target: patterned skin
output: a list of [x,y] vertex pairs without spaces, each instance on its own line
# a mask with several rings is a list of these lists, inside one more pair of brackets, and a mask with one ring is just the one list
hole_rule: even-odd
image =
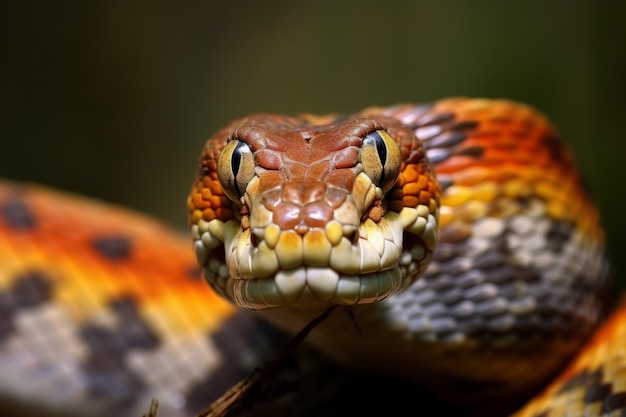
[[[367,109],[353,117],[259,115],[232,122],[211,138],[203,151],[199,173],[188,202],[196,256],[213,290],[246,309],[264,309],[260,314],[292,333],[328,306],[337,303],[350,306],[337,311],[311,334],[310,342],[347,366],[404,376],[451,400],[496,401],[527,395],[546,383],[581,347],[605,313],[609,277],[599,216],[582,186],[571,153],[563,146],[550,122],[529,107],[505,101],[447,99],[428,106],[405,105]],[[46,410],[76,410],[78,415],[141,415],[154,395],[160,399],[162,415],[191,415],[216,397],[272,352],[275,335],[216,295],[200,280],[188,241],[155,222],[121,210],[40,189],[6,183],[0,185],[0,394],[13,401],[29,402]],[[602,371],[598,353],[591,365],[580,364],[556,381],[593,379],[592,394],[576,398],[602,398],[611,413],[626,408],[620,400],[626,377],[623,371]],[[591,346],[604,346],[615,355],[623,327],[612,324]],[[546,393],[525,415],[568,415],[543,411],[552,404]],[[284,292],[285,271],[303,271],[288,275],[306,283],[292,293]],[[324,150],[317,156],[306,149],[312,141]],[[364,241],[378,241],[372,252]],[[339,271],[329,275],[317,273],[326,269]],[[370,144],[369,150],[357,150],[362,143]],[[624,370],[616,358],[610,363]]]
[[[79,415],[142,415],[153,396],[160,398],[163,415],[187,415],[205,404],[190,404],[193,391],[205,385],[207,395],[216,397],[244,374],[233,365],[230,370],[223,367],[225,356],[220,351],[219,329],[234,318],[234,308],[210,291],[201,278],[186,238],[171,231],[158,222],[101,203],[58,194],[46,189],[2,182],[0,188],[0,391],[4,397],[64,413],[72,409]],[[221,374],[225,382],[212,387],[210,378]]]
[[[352,116],[287,118],[274,115],[257,115],[231,123],[207,142],[188,205],[198,259],[211,286],[243,308],[258,309],[273,322],[294,333],[331,304],[350,305],[350,309],[332,316],[314,330],[309,340],[326,353],[348,366],[390,373],[422,382],[439,395],[457,399],[500,398],[539,387],[580,347],[602,315],[603,298],[609,282],[602,232],[597,213],[583,188],[572,157],[547,119],[527,106],[504,101],[449,99],[427,106],[402,105],[388,108],[371,108]],[[373,163],[354,150],[365,145],[372,132],[386,131],[399,144],[400,160],[383,158],[378,171],[366,169]],[[307,240],[312,234],[329,236],[308,244],[309,251],[324,255],[307,260]],[[430,220],[439,221],[438,249],[432,254],[434,240]],[[334,240],[328,227],[340,223],[344,237]],[[401,245],[400,253],[386,241],[391,234]],[[288,257],[295,262],[284,264],[282,254],[305,254]],[[362,241],[384,241],[372,249]],[[390,283],[378,277],[397,273]],[[244,148],[243,157],[226,150]],[[289,208],[291,224],[285,221],[285,206]],[[394,154],[388,144],[382,155]],[[280,233],[266,233],[275,224]],[[309,221],[310,217],[323,220],[317,225]],[[376,175],[385,178],[379,185]]]
[[552,384],[517,413],[513,417],[563,417],[586,416],[623,416],[626,412],[626,355],[624,349],[624,344],[626,340],[626,299],[624,299],[615,313],[592,338],[579,355]]

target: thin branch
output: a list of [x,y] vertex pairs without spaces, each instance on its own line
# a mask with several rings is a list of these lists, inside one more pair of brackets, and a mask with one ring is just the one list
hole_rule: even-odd
[[262,400],[258,393],[262,391],[262,386],[281,370],[286,368],[288,360],[297,348],[314,328],[327,318],[330,314],[337,306],[331,306],[321,314],[310,322],[292,339],[288,343],[278,356],[272,360],[255,369],[253,373],[235,385],[196,417],[231,417],[251,407],[255,401]]

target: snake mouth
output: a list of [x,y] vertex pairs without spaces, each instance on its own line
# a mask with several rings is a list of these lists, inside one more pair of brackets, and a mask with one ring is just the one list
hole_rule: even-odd
[[268,227],[263,231],[266,237],[253,244],[254,231],[241,228],[231,238],[225,237],[225,259],[229,274],[224,283],[224,289],[228,297],[236,304],[247,309],[258,310],[280,307],[309,308],[327,305],[348,305],[372,303],[383,299],[399,291],[403,282],[403,274],[399,266],[402,254],[403,222],[397,213],[389,213],[376,223],[369,219],[362,221],[350,234],[343,226],[341,234],[333,230],[333,226],[339,226],[337,221],[332,221],[324,228],[312,228],[302,235],[291,230],[281,231],[274,244],[267,236],[272,233]]
[[[421,216],[418,209],[406,208],[399,213],[389,212],[377,222],[366,220],[359,225],[354,236],[343,234],[333,240],[332,226],[326,230],[311,230],[301,237],[289,231],[282,231],[271,247],[267,238],[252,245],[253,234],[250,228],[244,230],[238,221],[223,222],[216,220],[207,223],[202,221],[192,227],[195,240],[196,255],[208,282],[216,291],[241,307],[253,310],[260,310],[280,307],[307,308],[334,305],[350,305],[374,303],[403,290],[420,276],[429,262],[436,236],[436,217],[426,211]],[[412,230],[419,233],[404,236],[404,230]]]
[[368,304],[382,300],[397,292],[402,284],[402,270],[397,266],[387,270],[361,275],[342,275],[330,268],[304,267],[280,271],[272,278],[243,280],[239,279],[234,281],[231,296],[235,303],[246,308],[256,310],[279,307],[308,308],[315,306],[336,304],[343,305]]

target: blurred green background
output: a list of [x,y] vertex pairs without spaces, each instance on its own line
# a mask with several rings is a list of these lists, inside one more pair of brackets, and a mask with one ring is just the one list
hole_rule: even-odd
[[2,50],[0,107],[0,176],[41,183],[111,201],[160,217],[181,228],[185,222],[185,199],[204,140],[226,121],[256,111],[294,112],[351,112],[369,105],[382,105],[405,101],[428,101],[452,95],[503,97],[527,102],[542,110],[555,121],[575,151],[601,208],[618,272],[626,269],[626,225],[622,212],[626,142],[623,137],[626,109],[626,2],[605,1],[385,1],[230,1],[95,1],[34,2],[6,0],[0,6],[0,39]]

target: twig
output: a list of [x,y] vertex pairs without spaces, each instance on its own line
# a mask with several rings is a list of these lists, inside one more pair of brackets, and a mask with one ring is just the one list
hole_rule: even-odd
[[295,350],[312,330],[330,315],[330,313],[338,306],[331,306],[321,314],[310,322],[292,339],[289,342],[277,357],[255,369],[253,373],[235,385],[196,417],[228,417],[233,416],[240,412],[244,411],[253,404],[254,400],[259,401],[258,394],[262,389],[262,385],[269,380],[285,367],[288,360]]
[[157,416],[158,404],[158,400],[154,398],[151,401],[150,407],[148,413],[149,414],[143,414],[142,417],[155,417]]

